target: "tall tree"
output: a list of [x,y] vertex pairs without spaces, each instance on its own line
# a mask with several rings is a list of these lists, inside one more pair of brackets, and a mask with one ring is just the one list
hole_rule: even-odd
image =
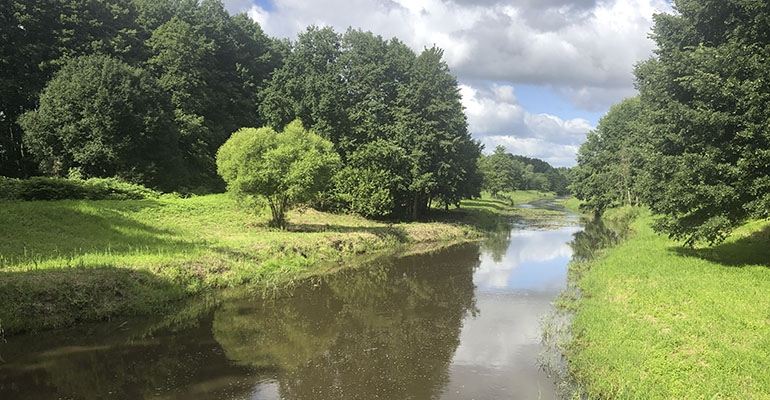
[[507,152],[505,146],[497,146],[492,154],[488,156],[483,156],[478,160],[479,168],[483,177],[483,189],[489,191],[492,196],[497,196],[504,192],[520,189],[523,183],[524,164],[516,160]]
[[[269,124],[278,129],[294,118],[300,118],[304,124],[331,141],[347,166],[337,183],[337,189],[341,199],[355,209],[370,215],[382,215],[384,205],[393,205],[390,214],[417,217],[428,208],[430,201],[434,199],[446,204],[456,204],[462,198],[478,194],[480,182],[476,169],[476,160],[480,154],[480,145],[470,138],[455,78],[451,75],[439,49],[428,49],[419,57],[402,43],[395,39],[387,41],[368,32],[349,30],[341,36],[329,28],[311,27],[298,38],[283,68],[276,72],[265,94],[261,109]],[[377,154],[395,158],[382,163],[372,159]],[[366,163],[381,166],[384,170],[375,173]],[[374,152],[371,143],[377,143],[383,148]],[[374,181],[361,181],[362,173]],[[365,187],[355,188],[360,183]]]
[[[446,204],[456,204],[460,198],[479,193],[478,179],[468,179],[477,175],[476,161],[481,153],[481,146],[472,140],[467,128],[467,122],[463,109],[457,81],[450,73],[446,62],[442,60],[443,51],[434,47],[425,50],[415,59],[410,84],[400,86],[398,115],[396,121],[396,140],[403,148],[408,149],[411,166],[409,187],[411,203],[408,207],[413,218],[417,218],[426,211],[432,198],[436,198]],[[477,185],[464,185],[472,180]]]
[[6,0],[0,8],[0,96],[0,175],[25,177],[36,172],[22,140],[22,131],[16,119],[25,112],[36,108],[39,95],[57,70],[71,58],[86,54],[99,53],[109,54],[124,59],[136,59],[141,46],[135,34],[134,24],[135,10],[131,2],[126,0],[89,1],[69,0],[63,1],[47,0]]
[[575,181],[572,185],[572,192],[578,198],[584,201],[582,208],[599,213],[613,206],[637,204],[640,190],[639,176],[643,171],[648,152],[644,106],[638,97],[627,99],[611,108],[607,114],[601,118],[595,131],[588,134],[586,142],[580,147],[577,159],[578,165],[574,170]]
[[300,35],[284,65],[273,77],[264,97],[264,102],[260,105],[260,109],[268,124],[276,129],[280,129],[294,119],[299,118],[305,126],[331,141],[339,148],[340,136],[350,128],[346,109],[347,95],[342,84],[342,70],[338,61],[342,53],[340,36],[330,28],[320,28],[312,26]]
[[770,118],[770,67],[770,5],[766,2],[742,0],[679,0],[674,2],[677,13],[656,15],[653,37],[657,45],[656,56],[638,65],[635,72],[642,99],[651,109],[653,135],[649,137],[655,162],[649,164],[644,177],[644,199],[661,218],[656,222],[656,229],[692,244],[700,240],[719,242],[737,225],[751,217],[767,218],[770,214]]

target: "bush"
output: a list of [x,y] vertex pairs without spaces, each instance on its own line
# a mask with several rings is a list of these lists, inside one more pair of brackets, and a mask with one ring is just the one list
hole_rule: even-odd
[[94,200],[122,200],[155,198],[159,197],[160,193],[140,185],[124,182],[115,178],[93,178],[85,180],[57,178],[35,177],[24,180],[0,177],[0,200],[21,200],[25,201],[46,200],[81,199]]

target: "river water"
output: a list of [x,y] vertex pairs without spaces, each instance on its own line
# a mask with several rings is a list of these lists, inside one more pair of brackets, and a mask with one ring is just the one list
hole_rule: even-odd
[[0,399],[479,399],[555,399],[554,381],[539,370],[537,361],[540,351],[540,318],[550,310],[553,299],[564,288],[573,235],[581,229],[566,215],[547,229],[520,224],[496,234],[484,243],[460,245],[431,254],[384,259],[301,284],[289,294],[266,300],[244,295],[229,295],[215,304],[199,301],[169,317],[120,320],[43,333],[10,337],[0,348]]

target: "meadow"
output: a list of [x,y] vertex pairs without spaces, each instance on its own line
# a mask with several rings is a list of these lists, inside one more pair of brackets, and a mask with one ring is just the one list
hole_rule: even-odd
[[577,389],[576,398],[603,399],[770,399],[770,245],[770,221],[753,221],[742,227],[723,243],[714,247],[689,248],[653,232],[650,227],[653,218],[643,211],[642,216],[633,223],[630,237],[614,248],[606,251],[594,261],[574,263],[571,267],[580,295],[573,306],[575,312],[566,353],[568,376]]

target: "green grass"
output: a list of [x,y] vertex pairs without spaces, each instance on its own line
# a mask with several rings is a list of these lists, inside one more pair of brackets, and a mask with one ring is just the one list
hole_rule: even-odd
[[245,207],[226,195],[210,195],[185,199],[170,197],[142,200],[110,200],[12,201],[2,202],[0,214],[0,299],[0,324],[6,333],[65,326],[82,321],[102,320],[117,316],[161,313],[175,302],[212,289],[248,286],[259,288],[281,285],[357,263],[364,258],[405,251],[417,244],[425,248],[443,246],[453,242],[479,239],[504,215],[514,215],[515,211],[503,202],[484,200],[447,212],[435,212],[434,222],[404,223],[378,222],[351,215],[334,215],[303,208],[288,214],[289,228],[284,231],[268,227],[269,211],[256,207]]
[[[554,192],[543,192],[535,190],[516,190],[518,191],[508,192],[502,193],[502,197],[506,198],[512,201],[517,205],[519,204],[528,203],[537,200],[547,198],[552,198],[556,196]],[[488,195],[488,193],[483,193],[481,198],[486,198]]]
[[688,249],[650,230],[651,217],[644,215],[632,225],[636,232],[627,240],[591,263],[572,265],[573,271],[580,275],[578,286],[581,294],[572,324],[573,339],[567,351],[568,371],[586,397],[592,399],[770,399],[770,235],[770,221],[755,221],[743,227],[724,243],[713,248]]
[[563,202],[563,206],[574,213],[578,214],[582,214],[584,212],[580,210],[580,206],[582,203],[582,201],[574,197],[570,197]]

